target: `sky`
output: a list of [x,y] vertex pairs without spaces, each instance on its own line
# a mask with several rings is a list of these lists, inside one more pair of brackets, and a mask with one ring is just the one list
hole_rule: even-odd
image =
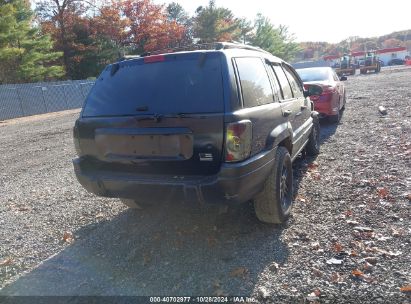
[[[393,33],[391,32],[411,29],[411,0],[386,1],[354,0],[346,0],[342,1],[334,0],[311,0],[307,1],[287,0],[247,0],[216,0],[216,5],[228,8],[238,17],[244,17],[253,21],[258,12],[270,18],[274,25],[288,25],[290,33],[294,33],[296,41],[324,41],[332,43],[337,43],[351,36],[372,37]],[[192,16],[198,6],[204,6],[208,5],[208,0],[153,0],[157,4],[176,2],[182,6]],[[409,34],[411,39],[411,30]]]

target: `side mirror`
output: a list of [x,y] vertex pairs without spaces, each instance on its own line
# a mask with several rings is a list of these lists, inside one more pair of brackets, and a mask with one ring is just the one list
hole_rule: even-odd
[[311,85],[305,85],[303,86],[307,89],[304,92],[304,96],[306,97],[313,96],[317,95],[317,96],[322,94],[323,92],[323,90],[321,86],[317,85],[313,85],[309,84]]
[[345,76],[341,76],[340,79],[340,81],[346,81],[347,79],[347,77]]

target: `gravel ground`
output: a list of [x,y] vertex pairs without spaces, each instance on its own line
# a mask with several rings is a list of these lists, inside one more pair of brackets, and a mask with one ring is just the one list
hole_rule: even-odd
[[[75,155],[71,138],[71,128],[78,113],[68,112],[34,119],[0,123],[0,269],[0,295],[248,295],[260,302],[275,303],[411,303],[410,293],[399,290],[411,284],[410,214],[411,184],[411,69],[385,69],[381,74],[350,77],[346,83],[348,96],[346,109],[339,126],[322,122],[322,153],[315,159],[298,159],[294,165],[296,196],[292,219],[283,227],[261,224],[255,219],[250,203],[224,213],[213,207],[200,209],[189,204],[163,202],[146,210],[130,210],[114,199],[99,198],[84,191],[74,177],[71,160]],[[388,114],[383,116],[378,113],[378,105],[386,106]]]

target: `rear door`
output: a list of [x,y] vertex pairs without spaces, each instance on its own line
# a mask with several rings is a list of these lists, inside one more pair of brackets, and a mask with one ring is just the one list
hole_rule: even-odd
[[297,74],[293,68],[283,63],[283,68],[290,84],[294,99],[297,106],[296,121],[296,125],[298,125],[298,129],[295,130],[297,136],[300,141],[304,142],[308,138],[307,133],[307,128],[311,128],[311,122],[308,120],[311,116],[311,105],[308,99],[304,97],[303,90],[303,84]]
[[253,142],[251,154],[253,155],[261,151],[265,148],[266,144],[272,130],[277,126],[286,121],[285,117],[282,115],[281,104],[279,103],[277,87],[273,85],[272,77],[269,76],[271,72],[269,67],[261,57],[239,57],[234,59],[237,70],[239,81],[239,86],[241,89],[241,97],[245,116],[252,121],[253,127]]
[[217,52],[196,52],[153,56],[121,62],[107,67],[100,76],[88,97],[77,125],[82,155],[88,158],[94,167],[102,170],[119,171],[148,174],[197,175],[214,174],[219,170],[222,154],[223,138],[224,99],[221,54]]
[[293,155],[298,152],[302,144],[300,139],[301,115],[301,104],[297,97],[294,97],[293,91],[283,68],[280,64],[273,63],[272,66],[274,72],[280,85],[280,99],[282,111],[283,115],[291,125],[293,130]]

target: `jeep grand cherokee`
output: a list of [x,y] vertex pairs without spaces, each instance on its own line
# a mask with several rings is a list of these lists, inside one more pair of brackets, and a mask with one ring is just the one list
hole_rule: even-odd
[[318,118],[308,95],[321,94],[321,87],[310,86],[310,92],[305,91],[301,80],[293,68],[282,60],[260,49],[238,44],[218,43],[207,49],[151,54],[117,62],[106,67],[89,93],[73,131],[78,158],[73,161],[76,175],[79,181],[87,190],[100,196],[121,198],[126,204],[132,207],[170,195],[190,201],[218,204],[239,204],[253,199],[257,217],[264,222],[281,223],[287,219],[292,203],[293,187],[291,163],[303,149],[309,154],[316,154],[319,150],[319,127]]

